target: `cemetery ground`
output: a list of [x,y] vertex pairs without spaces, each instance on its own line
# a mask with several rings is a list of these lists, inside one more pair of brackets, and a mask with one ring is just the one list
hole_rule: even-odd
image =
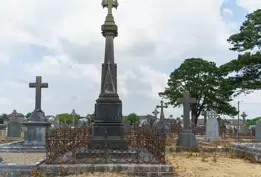
[[[219,152],[217,147],[228,147],[236,141],[232,139],[226,142],[222,141],[216,142],[199,141],[199,151],[195,152],[191,150],[184,152],[176,152],[169,147],[174,147],[176,142],[176,137],[167,139],[166,156],[167,163],[171,164],[174,168],[175,171],[174,176],[179,177],[247,177],[256,177],[261,176],[261,164],[257,163],[251,161],[246,159],[242,159],[235,156],[232,151]],[[7,163],[27,164],[35,162],[45,158],[46,153],[0,153],[0,157],[3,157]],[[127,177],[135,175],[130,175],[124,174],[117,172],[93,172],[74,175],[67,175],[66,172],[59,176],[78,177]],[[37,170],[33,171],[32,176],[38,176],[45,177],[45,175],[37,173]],[[206,148],[216,149],[212,152],[205,152],[202,150]],[[61,163],[60,169],[62,172],[63,166]]]

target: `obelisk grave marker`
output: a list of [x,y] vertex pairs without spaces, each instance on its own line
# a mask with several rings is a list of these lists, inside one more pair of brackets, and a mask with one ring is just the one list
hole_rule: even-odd
[[114,60],[114,39],[118,34],[118,30],[117,26],[114,21],[112,13],[112,9],[118,7],[118,4],[117,0],[102,0],[102,6],[108,8],[108,12],[104,23],[101,28],[102,30],[102,34],[105,38],[105,53],[104,62],[102,65],[101,89],[99,97],[96,101],[95,107],[95,111],[94,120],[92,126],[92,134],[91,141],[89,148],[96,148],[96,146],[102,146],[105,141],[105,134],[107,138],[106,143],[111,149],[120,148],[127,148],[127,141],[123,144],[121,137],[124,133],[124,128],[122,120],[122,102],[119,98],[117,91],[117,66]]

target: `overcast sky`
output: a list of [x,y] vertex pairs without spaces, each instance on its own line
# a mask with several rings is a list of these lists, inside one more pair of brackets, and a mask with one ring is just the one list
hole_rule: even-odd
[[[65,112],[70,113],[74,108],[80,115],[86,115],[93,112],[95,101],[98,97],[100,86],[101,64],[104,58],[104,38],[101,34],[101,26],[104,21],[107,10],[102,8],[100,0],[0,0],[0,67],[1,71],[0,104],[0,113],[11,113],[14,108],[19,112],[26,113],[34,110],[34,98],[35,90],[28,87],[28,83],[34,81],[36,75],[43,76],[42,80],[49,83],[49,89],[43,89],[42,108],[47,115],[54,115]],[[140,115],[151,114],[156,105],[160,103],[158,92],[163,91],[168,79],[169,74],[183,62],[185,58],[197,57],[216,62],[218,65],[223,64],[236,57],[237,53],[228,50],[229,45],[226,41],[229,35],[238,31],[240,25],[244,20],[246,14],[261,7],[261,0],[255,0],[141,0],[119,0],[119,8],[113,11],[116,23],[119,29],[119,35],[115,40],[115,59],[118,66],[118,89],[119,95],[123,102],[123,115],[134,112]],[[246,112],[249,118],[260,116],[261,99],[261,92],[256,92],[250,95],[239,97],[233,101],[234,106],[240,99],[241,110]],[[164,113],[167,118],[171,113],[176,117],[182,115],[182,108],[170,108]]]

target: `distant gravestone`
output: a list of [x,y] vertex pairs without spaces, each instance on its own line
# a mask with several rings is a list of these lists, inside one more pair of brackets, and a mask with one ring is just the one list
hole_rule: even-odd
[[206,139],[210,141],[215,141],[220,139],[219,136],[219,124],[217,120],[218,114],[217,115],[215,111],[210,111],[206,113],[208,118],[206,124]]
[[245,112],[243,112],[241,116],[243,119],[242,125],[240,125],[239,130],[240,135],[246,136],[247,134],[248,136],[248,131],[249,133],[248,128],[246,125],[246,123],[245,119],[247,116]]
[[258,120],[256,123],[255,132],[255,136],[257,141],[261,141],[261,120]]
[[165,106],[164,103],[161,99],[161,103],[160,101],[161,104],[156,106],[156,108],[160,108],[160,119],[155,121],[153,124],[154,131],[155,130],[157,131],[155,132],[163,133],[163,132],[167,134],[167,136],[170,132],[170,126],[167,125],[167,122],[164,117],[164,108],[167,108],[168,107],[166,103],[165,102]]
[[130,127],[131,129],[130,123],[128,119],[129,118],[126,118],[123,120],[124,130],[125,133],[129,132]]
[[13,111],[10,116],[9,120],[10,120],[8,124],[8,129],[7,136],[10,137],[21,137],[21,117],[17,114],[16,110],[13,110]]

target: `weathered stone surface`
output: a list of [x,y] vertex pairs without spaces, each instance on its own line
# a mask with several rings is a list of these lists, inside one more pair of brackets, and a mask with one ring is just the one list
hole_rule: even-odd
[[261,144],[253,143],[250,143],[246,144],[235,144],[231,145],[231,149],[236,155],[237,156],[242,158],[246,158],[255,162],[261,163]]
[[[132,175],[150,177],[158,176],[167,177],[174,177],[174,170],[173,166],[166,164],[114,164],[75,164],[69,165],[65,164],[64,167],[66,170],[68,174],[78,174],[82,173],[99,172],[118,172]],[[51,165],[43,164],[39,166],[39,170],[43,172],[49,173],[53,173],[54,176],[55,174],[52,172],[58,172],[55,169],[59,168],[61,166],[58,164],[53,164]]]
[[51,124],[52,123],[47,122],[33,121],[29,121],[22,124],[25,125],[24,136],[24,145],[31,145],[36,146],[36,145],[40,146],[44,146],[45,144],[45,137],[48,131]]

